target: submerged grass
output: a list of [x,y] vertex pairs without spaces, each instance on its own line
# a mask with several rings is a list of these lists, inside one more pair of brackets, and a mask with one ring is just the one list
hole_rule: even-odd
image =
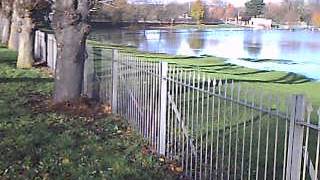
[[50,96],[53,86],[53,79],[36,69],[26,70],[15,69],[15,62],[17,57],[16,53],[6,49],[0,45],[0,164],[0,179],[176,179],[175,174],[167,170],[165,165],[156,157],[150,155],[143,150],[146,144],[138,135],[131,131],[127,124],[119,118],[111,116],[106,118],[94,119],[82,117],[76,117],[61,113],[32,111],[32,104],[29,103],[34,96]]

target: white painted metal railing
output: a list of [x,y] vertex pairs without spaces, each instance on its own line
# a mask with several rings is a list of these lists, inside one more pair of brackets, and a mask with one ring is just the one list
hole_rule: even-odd
[[128,54],[120,53],[113,51],[112,72],[112,104],[113,112],[119,114],[129,121],[132,126],[145,138],[149,141],[152,149],[160,154],[164,155],[167,159],[179,162],[184,171],[185,175],[194,179],[315,179],[319,178],[319,145],[320,139],[319,122],[310,121],[312,118],[320,120],[319,115],[312,114],[311,107],[306,105],[307,101],[301,96],[294,96],[286,98],[264,94],[238,82],[221,79],[216,79],[207,74],[186,69],[163,62],[151,61]]

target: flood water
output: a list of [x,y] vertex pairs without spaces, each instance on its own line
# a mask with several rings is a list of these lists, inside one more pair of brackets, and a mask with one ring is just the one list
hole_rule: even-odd
[[123,29],[94,29],[89,38],[110,43],[117,44],[134,46],[142,51],[174,55],[197,56],[204,56],[208,55],[226,58],[227,62],[247,67],[264,70],[273,70],[291,72],[301,74],[313,79],[320,80],[320,32],[315,32],[304,30],[295,31],[281,30],[262,30],[240,29],[206,29],[202,30],[192,29],[170,30],[164,29],[156,29],[131,31]]

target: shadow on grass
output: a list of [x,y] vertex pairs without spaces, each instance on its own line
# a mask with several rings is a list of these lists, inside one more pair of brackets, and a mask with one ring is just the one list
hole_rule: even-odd
[[293,73],[288,73],[284,76],[280,77],[276,79],[268,80],[236,80],[236,79],[233,81],[238,82],[249,82],[266,83],[270,83],[287,84],[300,84],[310,82],[314,80],[309,78],[308,78],[304,76]]
[[32,78],[23,77],[19,78],[0,78],[0,83],[16,83],[29,82],[40,83],[53,82],[55,81],[51,78]]
[[237,73],[233,75],[250,75],[264,73],[269,73],[270,71],[263,70],[259,70],[259,71],[248,72],[244,73]]
[[[222,79],[222,84],[227,84],[225,83],[231,84],[232,82],[237,83],[241,82],[260,83],[267,83],[286,84],[301,84],[314,81],[312,80],[314,79],[307,78],[304,76],[293,73],[289,73],[284,76],[276,79],[270,80],[247,80],[232,78],[234,79],[228,79],[226,80]],[[213,85],[212,80],[209,85],[207,81],[204,82],[196,82],[192,85],[200,88],[211,86],[210,87],[216,86],[217,88],[219,81],[218,82],[217,80],[215,85]],[[179,77],[178,81],[182,80]]]
[[9,60],[1,60],[0,58],[0,66],[9,66],[7,67],[14,68],[16,66],[16,62]]

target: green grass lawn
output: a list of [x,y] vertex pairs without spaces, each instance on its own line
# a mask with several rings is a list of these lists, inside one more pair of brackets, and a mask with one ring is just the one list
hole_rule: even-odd
[[304,94],[315,107],[320,107],[320,82],[315,81],[304,76],[293,73],[274,71],[265,71],[243,67],[227,63],[225,63],[225,59],[211,56],[203,57],[172,56],[164,54],[155,54],[144,52],[139,52],[135,47],[127,47],[116,45],[110,45],[93,41],[89,41],[90,44],[97,48],[112,49],[112,48],[117,49],[121,52],[125,53],[129,53],[139,58],[147,60],[158,61],[166,61],[171,64],[175,64],[186,69],[198,70],[205,73],[213,78],[219,78],[233,80],[242,84],[242,86],[248,89],[255,89],[259,92],[264,91],[265,94],[270,94],[285,97],[292,94]]
[[167,166],[161,163],[159,158],[149,155],[142,150],[146,144],[141,138],[133,132],[130,132],[126,123],[120,119],[112,116],[98,119],[81,117],[76,117],[60,113],[50,112],[43,112],[33,111],[30,103],[33,98],[39,96],[47,96],[51,94],[53,86],[53,80],[38,69],[24,70],[15,69],[16,53],[0,47],[0,179],[118,179],[176,179],[175,175],[167,170]]

